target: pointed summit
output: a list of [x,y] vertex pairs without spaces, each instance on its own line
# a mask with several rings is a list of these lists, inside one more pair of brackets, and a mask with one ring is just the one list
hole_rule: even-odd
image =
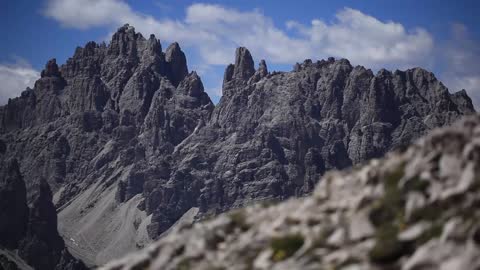
[[238,86],[248,84],[250,80],[255,73],[254,62],[252,57],[248,49],[244,47],[240,47],[236,49],[235,56],[235,64],[229,64],[225,70],[222,91],[223,95],[228,96],[232,94],[234,89]]
[[151,34],[148,40],[148,41],[147,45],[151,52],[154,53],[161,53],[162,51],[162,49],[160,41],[156,38],[154,34]]
[[268,70],[267,65],[264,59],[262,59],[259,64],[259,68],[258,71],[262,76],[263,77],[267,75],[268,74]]
[[193,71],[185,77],[185,78],[179,85],[177,89],[179,89],[185,93],[183,94],[193,97],[200,97],[204,91],[204,87],[200,77],[198,75],[195,71]]
[[244,47],[240,47],[236,49],[235,64],[233,75],[234,78],[239,79],[247,80],[255,73],[254,62],[252,57],[248,49]]
[[259,64],[259,67],[253,76],[249,79],[248,83],[255,83],[259,81],[268,75],[268,71],[267,66],[265,60],[262,59]]
[[108,48],[108,54],[111,55],[132,55],[132,56],[136,54],[136,44],[138,39],[146,40],[140,33],[136,33],[134,27],[129,25],[130,24],[126,24],[119,28],[116,33],[113,34],[110,44]]
[[166,61],[169,65],[171,74],[170,79],[176,87],[188,74],[188,69],[185,55],[176,41],[167,48],[165,56]]
[[41,76],[42,78],[47,77],[60,77],[61,75],[55,58],[51,59],[50,59],[45,66],[45,69],[41,72]]

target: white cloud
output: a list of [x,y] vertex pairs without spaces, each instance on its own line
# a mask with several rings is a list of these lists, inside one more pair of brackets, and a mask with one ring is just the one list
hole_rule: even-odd
[[0,82],[2,82],[0,85],[0,105],[3,105],[7,103],[9,98],[13,98],[19,96],[22,91],[23,91],[28,87],[33,87],[35,81],[40,77],[40,73],[31,67],[28,63],[21,59],[17,59],[16,63],[12,64],[0,63]]
[[81,29],[85,29],[96,26],[102,26],[108,24],[118,24],[118,20],[131,20],[138,16],[131,9],[129,5],[120,0],[69,0],[54,0],[48,2],[45,11],[45,15],[55,19],[67,27],[72,27]]
[[387,66],[392,66],[391,63],[395,63],[396,67],[405,67],[422,64],[426,64],[433,47],[433,39],[429,33],[424,29],[418,28],[408,31],[399,23],[389,22],[382,22],[371,16],[365,14],[357,10],[346,8],[336,14],[337,21],[331,24],[327,24],[320,20],[313,20],[310,26],[306,26],[292,21],[287,23],[287,27],[291,29],[296,29],[308,40],[314,51],[319,52],[325,56],[330,55],[344,57],[357,64],[362,64],[370,67],[377,68]]
[[192,48],[202,62],[201,64],[222,65],[232,62],[234,49],[239,46],[246,46],[256,59],[266,58],[267,62],[279,64],[289,64],[309,58],[316,59],[325,58],[329,56],[344,57],[356,64],[361,64],[372,68],[391,67],[392,62],[401,67],[426,64],[433,46],[433,39],[427,31],[420,28],[407,30],[399,23],[381,21],[357,10],[347,8],[337,12],[335,22],[328,23],[318,19],[312,20],[311,25],[304,25],[294,21],[287,22],[285,28],[280,28],[274,24],[273,20],[258,10],[240,11],[222,6],[209,4],[192,4],[187,8],[184,20],[160,19],[134,11],[126,2],[119,0],[50,0],[45,11],[46,15],[61,22],[63,26],[85,29],[96,26],[118,26],[128,22],[143,34],[155,33],[161,40],[178,41],[184,47]]

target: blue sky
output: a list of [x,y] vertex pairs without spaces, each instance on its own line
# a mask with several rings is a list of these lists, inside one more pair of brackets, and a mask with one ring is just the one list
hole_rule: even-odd
[[403,69],[419,66],[432,70],[453,92],[465,88],[470,94],[476,105],[480,105],[480,21],[480,1],[313,1],[244,1],[237,0],[196,2],[180,0],[173,1],[151,0],[47,0],[35,1],[27,0],[7,1],[0,2],[0,20],[4,28],[4,37],[0,43],[0,104],[6,103],[9,97],[17,96],[28,86],[32,86],[47,59],[54,58],[62,65],[72,54],[77,46],[82,46],[89,41],[108,41],[112,32],[125,23],[129,23],[145,36],[154,33],[161,41],[164,49],[173,41],[178,41],[187,55],[189,69],[198,71],[211,98],[216,102],[221,97],[221,84],[225,65],[233,61],[235,47],[242,46],[249,48],[256,62],[265,59],[270,70],[290,70],[294,63],[309,58],[316,60],[331,56],[348,59],[355,65],[363,65],[375,71],[383,67],[390,69]]

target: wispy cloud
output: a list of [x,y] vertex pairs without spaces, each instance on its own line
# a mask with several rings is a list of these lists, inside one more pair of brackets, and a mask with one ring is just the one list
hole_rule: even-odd
[[[417,66],[430,68],[441,63],[447,67],[440,76],[452,90],[466,89],[480,105],[479,68],[478,63],[480,46],[469,38],[466,28],[460,24],[456,25],[453,30],[453,38],[446,48],[434,42],[433,36],[426,30],[420,27],[408,29],[400,23],[391,21],[383,21],[355,9],[345,8],[337,12],[333,21],[314,19],[307,25],[293,20],[286,22],[282,25],[276,25],[272,19],[259,10],[241,11],[220,5],[196,3],[187,7],[184,18],[178,19],[158,18],[136,11],[123,0],[49,0],[45,12],[47,16],[56,20],[64,26],[81,29],[101,26],[113,29],[128,22],[145,35],[153,33],[163,41],[178,41],[193,57],[189,65],[205,74],[209,66],[222,66],[233,61],[234,48],[245,45],[256,59],[266,59],[268,63],[281,64],[291,64],[302,61],[307,58],[320,59],[331,56],[348,58],[352,63],[375,69],[384,67],[392,69],[401,69]],[[210,94],[219,95],[218,90],[214,93],[210,90]],[[438,47],[442,47],[441,54]]]
[[0,82],[2,82],[0,85],[0,105],[3,105],[7,103],[9,98],[13,98],[19,96],[21,92],[25,90],[27,86],[28,87],[33,87],[35,81],[40,77],[40,73],[36,70],[32,68],[30,64],[21,58],[17,58],[15,63],[0,63]]
[[426,30],[419,28],[407,30],[401,24],[393,22],[383,22],[357,10],[346,8],[336,13],[336,20],[331,23],[316,19],[307,26],[291,20],[282,27],[276,26],[271,18],[263,14],[260,10],[240,11],[222,6],[209,4],[192,4],[186,10],[186,15],[182,20],[160,19],[134,11],[126,2],[118,0],[50,0],[44,14],[55,19],[65,26],[84,29],[96,26],[117,26],[127,22],[135,26],[137,30],[145,34],[153,33],[162,39],[181,42],[182,46],[193,48],[199,55],[203,64],[223,65],[232,61],[232,53],[237,46],[247,46],[257,58],[264,58],[273,63],[284,64],[311,58],[320,58],[332,56],[349,58],[352,62],[373,67],[385,66],[395,61],[399,65],[424,64],[433,46],[433,39]]

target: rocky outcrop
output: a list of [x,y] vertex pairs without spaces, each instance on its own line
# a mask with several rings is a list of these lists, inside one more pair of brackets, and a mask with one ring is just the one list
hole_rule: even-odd
[[20,173],[18,164],[16,160],[8,160],[3,163],[5,167],[2,166],[0,178],[0,245],[10,249],[14,249],[18,247],[18,244],[25,234],[27,228],[26,226],[28,218],[28,209],[26,201],[26,191],[25,184]]
[[475,269],[480,266],[479,215],[477,204],[479,200],[480,168],[479,142],[480,115],[468,117],[451,127],[435,130],[402,152],[397,151],[382,159],[375,159],[362,166],[341,172],[329,172],[320,181],[313,194],[305,198],[292,200],[274,205],[261,204],[237,210],[207,221],[179,228],[144,250],[109,264],[101,269],[283,269],[400,269],[404,270],[429,269]]
[[345,168],[382,155],[392,149],[404,147],[430,129],[451,123],[454,119],[474,111],[469,97],[463,92],[452,94],[429,72],[419,68],[393,72],[382,70],[376,74],[360,66],[353,67],[346,59],[298,63],[291,72],[268,72],[266,61],[261,61],[257,70],[250,52],[245,48],[237,49],[234,63],[226,68],[223,85],[223,97],[216,107],[210,100],[197,73],[188,71],[185,55],[176,42],[164,52],[159,40],[152,35],[147,40],[131,26],[125,24],[114,33],[109,44],[90,42],[76,49],[73,56],[59,67],[54,59],[49,61],[33,89],[28,89],[0,109],[0,156],[7,158],[16,158],[26,187],[26,202],[29,206],[37,200],[39,179],[45,179],[52,193],[52,200],[58,213],[58,228],[70,251],[91,266],[101,264],[126,252],[140,247],[163,234],[184,215],[194,212],[197,220],[257,201],[281,200],[310,193],[320,177],[328,170]]
[[[66,249],[63,240],[58,233],[57,228],[57,219],[56,210],[52,202],[51,192],[49,187],[45,180],[40,180],[37,187],[33,192],[34,199],[31,204],[27,206],[26,190],[24,182],[20,173],[17,161],[13,160],[1,161],[8,165],[0,170],[0,209],[2,209],[0,223],[0,252],[17,250],[18,256],[27,264],[35,269],[62,269],[77,270],[86,269],[82,262],[75,259],[71,255]],[[23,265],[19,265],[2,254],[0,258],[0,265],[6,269],[24,269]]]
[[185,55],[177,42],[175,42],[169,46],[166,51],[165,56],[165,61],[169,64],[171,75],[171,80],[174,85],[177,85],[187,76],[188,72],[187,64]]

